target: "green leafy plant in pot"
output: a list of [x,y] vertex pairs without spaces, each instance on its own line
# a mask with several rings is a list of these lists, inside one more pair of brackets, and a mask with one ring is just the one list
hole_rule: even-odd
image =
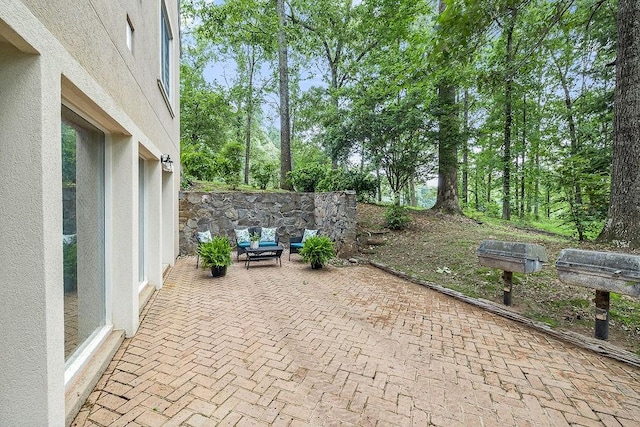
[[199,250],[200,257],[203,269],[211,268],[213,278],[214,277],[220,277],[225,275],[227,268],[231,263],[231,254],[232,248],[228,238],[217,236],[210,241],[201,244]]
[[334,247],[334,242],[326,236],[314,236],[306,239],[303,246],[300,250],[299,253],[304,261],[311,263],[312,269],[320,269],[327,262],[336,256],[336,253]]

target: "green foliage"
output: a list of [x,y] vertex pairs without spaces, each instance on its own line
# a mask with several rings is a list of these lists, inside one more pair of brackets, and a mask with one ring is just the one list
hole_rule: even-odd
[[[613,135],[613,113],[616,43],[616,2],[491,2],[443,1],[444,11],[434,2],[407,0],[352,2],[302,0],[289,3],[287,34],[291,54],[289,67],[293,132],[291,144],[294,169],[288,177],[298,191],[356,189],[360,201],[369,198],[370,182],[361,182],[340,169],[349,167],[356,154],[365,170],[375,171],[382,196],[430,207],[434,196],[423,191],[420,183],[435,176],[435,165],[454,167],[461,160],[457,177],[466,204],[493,217],[501,217],[504,202],[515,222],[543,219],[557,227],[560,220],[580,238],[590,239],[601,226],[608,208]],[[185,44],[181,80],[182,96],[183,181],[224,178],[232,188],[239,188],[228,161],[216,156],[227,140],[242,141],[250,134],[250,157],[243,162],[251,166],[252,183],[261,188],[273,185],[268,171],[256,166],[280,158],[278,128],[265,129],[261,110],[271,93],[278,92],[269,69],[277,51],[277,16],[274,3],[251,0],[230,0],[222,2],[187,1],[183,10],[191,24]],[[233,72],[225,75],[225,89],[205,81],[201,72],[214,60],[234,62]],[[299,83],[310,74],[324,85],[305,88]],[[437,98],[445,88],[451,96]],[[198,156],[188,155],[189,151],[205,153]]]
[[249,237],[251,242],[256,242],[260,241],[261,235],[259,233],[255,232],[251,234],[250,235]]
[[[254,186],[241,184],[234,188],[229,185],[221,180],[209,181],[202,181],[194,180],[191,184],[191,188],[196,191],[209,192],[226,192],[231,191],[254,192],[259,191]],[[265,191],[268,192],[286,192],[278,188],[271,188]]]
[[287,178],[290,180],[296,191],[303,192],[312,192],[316,191],[317,184],[326,176],[327,167],[319,164],[309,164],[302,167],[297,167],[292,171],[287,174]]
[[304,262],[306,262],[317,265],[318,264],[323,265],[331,259],[335,257],[336,255],[333,241],[325,236],[314,236],[306,239],[303,246],[299,252]]
[[227,237],[216,236],[209,242],[202,243],[199,248],[199,253],[203,269],[214,267],[230,266],[232,261],[231,256],[232,247]]
[[184,146],[181,153],[181,163],[183,176],[189,181],[195,179],[199,180],[210,181],[214,179],[216,175],[216,165],[213,157],[209,150],[205,149],[200,150],[196,150],[194,146]]
[[[433,140],[435,125],[429,113],[429,98],[425,99],[425,88],[413,86],[403,80],[412,78],[402,75],[406,72],[385,63],[390,68],[381,70],[384,74],[378,78],[370,80],[364,79],[352,93],[353,111],[349,113],[349,119],[344,133],[362,145],[362,156],[368,158],[373,168],[384,171],[384,175],[394,196],[394,201],[398,202],[402,191],[413,178],[429,174],[435,165]],[[396,52],[397,56],[393,56],[385,61],[396,61],[400,63],[406,58],[402,53]]]
[[316,191],[337,191],[352,190],[356,192],[358,201],[372,201],[376,194],[377,186],[376,180],[371,174],[353,169],[348,170],[336,169],[332,169],[327,171],[325,175],[317,184]]
[[63,244],[63,269],[65,285],[65,291],[67,287],[71,290],[77,289],[77,243],[74,238],[73,242]]
[[568,225],[572,227],[577,238],[582,241],[591,238],[597,237],[606,218],[608,205],[607,195],[610,184],[607,176],[594,163],[595,156],[584,157],[580,155],[568,155],[563,160],[559,160],[557,167],[550,175],[552,179],[551,187],[558,190],[550,200],[558,204],[556,215]]
[[640,328],[640,306],[640,302],[627,296],[612,292],[610,295],[610,300],[611,306],[610,313],[611,319],[617,322],[628,327]]
[[196,179],[196,178],[191,175],[187,174],[184,170],[181,170],[180,185],[181,190],[185,190],[189,189]]
[[385,211],[385,218],[387,227],[393,230],[401,230],[406,228],[411,221],[410,217],[407,214],[405,208],[399,205],[394,204],[389,206]]
[[501,207],[497,202],[492,200],[493,201],[488,202],[485,204],[478,207],[477,208],[478,211],[483,212],[488,216],[495,218],[500,218],[502,213],[501,211]]
[[273,179],[278,167],[275,163],[271,162],[258,162],[252,164],[250,168],[251,175],[257,184],[260,189],[265,190],[272,179]]
[[234,131],[234,126],[237,121],[237,113],[233,111],[227,95],[221,88],[212,86],[204,78],[202,71],[205,67],[208,60],[207,56],[201,52],[202,47],[188,47],[184,48],[184,56],[180,68],[181,89],[180,94],[180,120],[181,146],[183,150],[188,146],[194,146],[198,149],[206,148],[209,152],[214,153],[223,145]]
[[218,177],[219,175],[228,184],[233,188],[237,188],[241,181],[240,173],[242,169],[242,162],[244,155],[244,148],[242,144],[233,142],[229,142],[222,147],[215,160],[215,166]]
[[62,122],[62,180],[64,184],[69,185],[75,184],[76,180],[76,133],[75,129]]

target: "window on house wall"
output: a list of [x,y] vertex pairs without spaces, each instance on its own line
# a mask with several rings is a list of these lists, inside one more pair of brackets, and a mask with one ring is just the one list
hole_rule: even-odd
[[128,15],[127,17],[126,28],[126,43],[128,48],[132,53],[133,51],[133,41],[134,29],[130,19]]
[[169,18],[164,0],[161,3],[161,21],[160,25],[161,29],[161,80],[167,97],[171,98],[171,74],[172,46],[173,38]]
[[63,234],[62,239],[63,253],[64,321],[65,343],[65,357],[67,361],[74,358],[82,347],[106,321],[105,260],[105,149],[104,134],[75,113],[63,106],[61,136],[62,160]]

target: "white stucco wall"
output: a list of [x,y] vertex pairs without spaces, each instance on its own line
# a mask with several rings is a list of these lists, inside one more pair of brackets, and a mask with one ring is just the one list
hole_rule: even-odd
[[[119,106],[144,134],[165,153],[179,150],[179,130],[165,104],[157,85],[160,74],[160,0],[131,1],[127,0],[24,0],[25,5],[60,42],[64,48],[73,54],[74,58]],[[177,6],[177,0],[166,0],[167,11],[172,17],[174,40],[173,60],[176,65],[179,60]],[[134,27],[134,47],[132,52],[127,48],[125,29],[128,15]],[[171,106],[176,115],[179,109],[178,84],[176,80],[173,85]]]
[[[107,322],[131,336],[138,328],[138,159],[142,149],[149,164],[149,234],[148,267],[150,284],[160,288],[162,263],[172,264],[178,252],[177,232],[179,176],[179,160],[178,39],[177,1],[166,1],[174,32],[174,65],[173,98],[167,107],[157,82],[160,73],[159,50],[159,0],[132,1],[118,0],[0,0],[0,186],[0,256],[4,266],[0,271],[0,425],[64,426],[65,375],[62,260],[62,192],[61,183],[60,108],[63,103],[106,134],[106,236]],[[135,26],[134,53],[128,51],[125,40],[127,14]],[[160,172],[159,157],[168,153],[175,161],[173,174]]]
[[56,128],[56,116],[48,113],[45,104],[48,100],[42,93],[42,77],[46,72],[46,60],[38,56],[18,54],[4,43],[0,48],[0,160],[0,233],[2,240],[0,251],[4,266],[0,271],[0,343],[0,425],[33,425],[44,420],[59,419],[64,416],[63,383],[64,363],[62,351],[63,345],[63,315],[62,294],[58,285],[62,279],[62,251],[55,230],[56,222],[61,223],[61,208],[50,213],[46,210],[49,193],[56,190],[41,172],[59,153],[55,148],[41,146],[42,135]]

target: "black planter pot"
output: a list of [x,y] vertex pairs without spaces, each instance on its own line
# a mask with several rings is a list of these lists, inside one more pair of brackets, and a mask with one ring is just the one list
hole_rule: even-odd
[[311,264],[311,268],[314,269],[321,269],[323,266],[323,264],[318,262],[312,262]]
[[221,277],[226,275],[227,267],[228,266],[212,266],[211,268],[212,276],[215,277]]

